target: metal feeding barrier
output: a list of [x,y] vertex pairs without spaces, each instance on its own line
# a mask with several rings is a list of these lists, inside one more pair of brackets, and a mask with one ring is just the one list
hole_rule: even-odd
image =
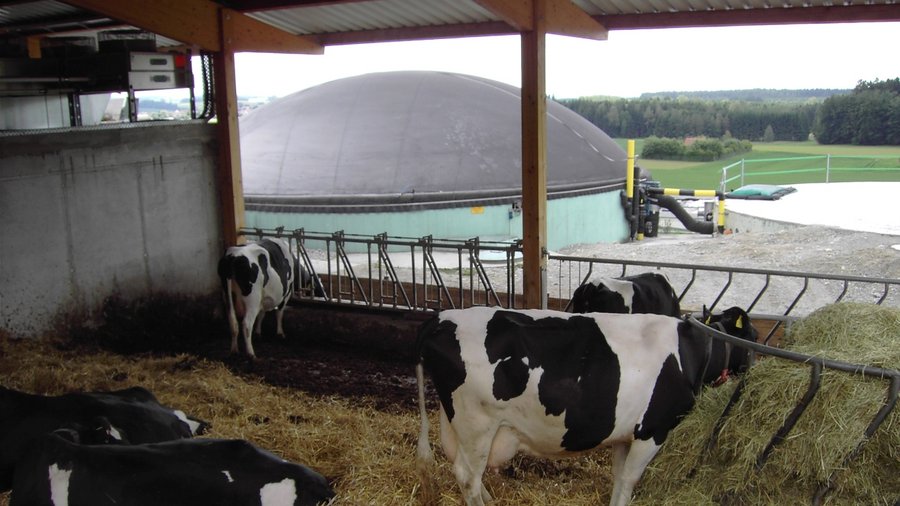
[[[291,251],[312,279],[320,282],[321,294],[317,296],[312,286],[296,286],[295,296],[303,302],[364,308],[421,311],[460,308],[481,305],[516,307],[516,276],[496,276],[498,265],[506,272],[514,272],[516,256],[521,254],[521,246],[516,243],[482,240],[476,237],[468,240],[442,240],[427,236],[419,238],[389,237],[385,234],[370,236],[346,234],[342,231],[331,233],[312,232],[301,229],[287,231],[280,229],[241,229],[241,235],[259,238],[278,237],[288,240]],[[480,257],[489,252],[499,256],[487,267]],[[505,293],[494,287],[505,283]]]
[[[823,368],[831,369],[850,374],[887,381],[887,385],[884,403],[871,420],[858,443],[843,459],[841,463],[815,491],[812,501],[815,505],[821,504],[824,498],[833,487],[838,473],[857,457],[871,438],[896,406],[900,387],[900,371],[839,361],[777,348],[732,336],[708,326],[691,316],[686,319],[690,325],[714,339],[750,350],[752,363],[757,353],[810,366],[810,380],[808,388],[757,458],[755,466],[756,472],[762,469],[775,447],[787,439],[790,432],[819,391]],[[714,448],[727,418],[743,391],[744,379],[742,376],[722,413],[716,422],[705,449],[707,453]],[[695,468],[689,474],[696,472]]]
[[[757,311],[755,317],[775,321],[762,341],[767,344],[782,326],[799,317],[795,312],[806,298],[805,310],[810,311],[827,304],[844,301],[850,295],[852,300],[880,305],[886,302],[900,308],[900,279],[810,273],[802,272],[630,260],[574,257],[555,255],[550,259],[558,261],[559,279],[567,278],[579,280],[577,286],[588,280],[601,267],[606,271],[599,273],[611,277],[620,277],[650,270],[665,274],[675,289],[682,307],[692,307],[698,309],[703,306],[712,311],[731,295],[730,302],[752,314],[763,301],[767,306],[763,312]],[[569,299],[574,288],[559,284],[558,299]],[[779,296],[766,298],[776,283],[786,290]],[[690,291],[696,288],[699,280],[709,285],[702,290]],[[562,273],[562,269],[568,269],[567,276]],[[807,297],[813,291],[817,297]]]
[[[522,273],[518,263],[523,250],[520,242],[482,240],[478,238],[459,240],[436,239],[430,236],[415,238],[345,234],[341,231],[331,233],[278,229],[248,229],[241,229],[241,234],[252,238],[281,237],[287,240],[298,261],[321,286],[321,296],[308,286],[297,286],[296,298],[303,303],[310,303],[408,311],[425,311],[488,305],[522,309]],[[699,310],[703,305],[712,311],[720,306],[738,305],[756,318],[774,321],[763,341],[767,344],[781,327],[821,306],[842,301],[853,301],[900,307],[900,279],[634,260],[584,257],[550,254],[548,262],[548,305],[550,309],[565,310],[575,289],[592,276],[618,277],[650,271],[666,275],[678,295],[683,310]]]

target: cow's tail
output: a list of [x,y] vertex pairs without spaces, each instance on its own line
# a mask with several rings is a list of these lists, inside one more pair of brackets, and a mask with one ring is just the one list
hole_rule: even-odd
[[217,272],[220,279],[223,295],[223,301],[225,305],[226,317],[230,324],[232,316],[235,315],[235,311],[231,285],[231,281],[234,276],[233,271],[233,266],[232,257],[227,254],[220,259],[217,268]]
[[421,487],[421,504],[437,504],[437,488],[433,478],[434,457],[429,441],[429,433],[430,425],[425,404],[425,389],[424,368],[421,359],[416,366],[416,372],[420,421],[420,430],[417,447],[417,458],[416,467],[419,475]]

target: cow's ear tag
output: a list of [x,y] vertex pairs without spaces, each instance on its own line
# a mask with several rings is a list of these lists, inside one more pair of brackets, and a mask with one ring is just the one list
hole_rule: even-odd
[[706,321],[705,319],[705,324],[708,325],[710,324],[711,316],[707,316]]
[[743,329],[742,316],[739,316],[737,320],[736,321],[735,327],[739,329]]

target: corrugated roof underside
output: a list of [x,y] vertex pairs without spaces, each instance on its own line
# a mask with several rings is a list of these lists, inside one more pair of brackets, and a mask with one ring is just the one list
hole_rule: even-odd
[[[472,0],[457,0],[450,2],[443,0],[374,0],[363,2],[353,2],[325,5],[315,5],[245,13],[252,17],[294,34],[316,34],[446,25],[501,21],[497,17]],[[856,5],[894,5],[898,0],[646,0],[573,0],[574,4],[591,16],[688,12],[815,7],[836,7]]]
[[590,15],[613,15],[713,11],[745,10],[754,9],[787,8],[818,7],[836,7],[858,5],[894,5],[897,0],[741,0],[572,0],[575,4]]
[[354,2],[343,4],[291,8],[260,12],[246,12],[249,16],[295,34],[311,34],[429,26],[496,21],[499,20],[475,2],[470,1],[422,0],[376,0],[367,2]]
[[[445,26],[498,22],[502,20],[473,0],[368,0],[362,1],[316,4],[270,10],[246,11],[247,15],[291,33],[307,35]],[[765,10],[773,11],[785,8],[832,7],[896,5],[900,0],[572,0],[574,4],[592,16],[638,15],[645,14]],[[57,0],[0,2],[0,27],[35,24],[48,20],[64,20],[68,25],[90,29],[110,20],[101,16],[81,15],[88,12]],[[842,15],[834,13],[836,19]]]
[[54,19],[79,13],[80,9],[58,1],[47,0],[43,1],[20,3],[16,3],[6,6],[0,5],[0,25],[38,21],[49,18]]

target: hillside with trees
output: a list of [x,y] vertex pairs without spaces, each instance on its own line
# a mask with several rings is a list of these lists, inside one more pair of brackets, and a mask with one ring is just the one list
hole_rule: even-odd
[[688,137],[731,138],[755,141],[806,141],[812,133],[821,144],[900,144],[900,78],[886,81],[860,82],[854,90],[739,90],[716,92],[679,92],[677,96],[666,96],[671,93],[647,94],[638,99],[584,98],[558,100],[563,104],[581,115],[612,137],[627,138],[683,138]]
[[822,104],[819,110],[814,132],[816,139],[822,144],[889,145],[900,145],[900,77],[886,81],[860,82],[851,94],[831,97]]
[[687,92],[674,92],[670,91],[647,93],[640,94],[640,99],[663,98],[677,99],[682,98],[693,100],[722,100],[752,102],[804,102],[815,101],[820,102],[836,95],[848,94],[852,91],[848,89],[809,89],[797,90],[775,89],[750,89],[744,90],[699,91]]

